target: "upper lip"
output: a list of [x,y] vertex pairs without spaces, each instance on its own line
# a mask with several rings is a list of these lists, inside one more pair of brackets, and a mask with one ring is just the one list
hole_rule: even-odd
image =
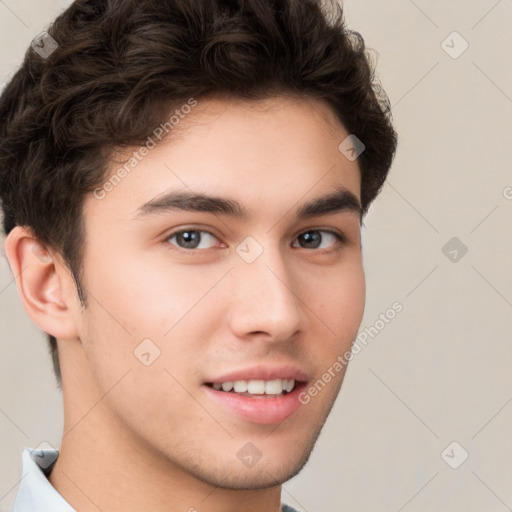
[[279,379],[296,380],[294,381],[304,382],[308,381],[308,377],[307,373],[296,365],[292,364],[276,365],[258,365],[228,372],[215,377],[205,382],[210,383],[217,383],[230,382],[244,380],[264,380],[266,381]]

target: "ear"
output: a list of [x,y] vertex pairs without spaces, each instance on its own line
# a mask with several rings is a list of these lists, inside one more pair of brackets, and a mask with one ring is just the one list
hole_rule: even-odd
[[56,259],[32,234],[27,228],[20,226],[15,226],[7,236],[5,242],[5,252],[23,305],[29,316],[42,330],[58,339],[78,339],[78,333],[72,313],[74,309],[68,294],[63,293],[69,288],[71,276]]

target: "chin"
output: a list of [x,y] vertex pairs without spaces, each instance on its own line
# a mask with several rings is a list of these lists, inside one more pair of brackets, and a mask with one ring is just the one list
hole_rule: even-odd
[[[283,484],[295,476],[301,471],[308,461],[321,431],[321,427],[310,440],[303,446],[298,448],[296,443],[291,453],[275,453],[268,457],[263,456],[253,467],[246,467],[237,459],[228,461],[224,460],[222,467],[203,464],[196,465],[188,471],[196,478],[205,483],[222,489],[241,490],[254,490],[270,488]],[[220,454],[217,460],[222,460]]]
[[271,464],[264,464],[262,460],[257,464],[261,467],[245,468],[236,470],[232,467],[224,473],[217,468],[205,472],[205,468],[197,468],[192,472],[196,478],[208,484],[222,489],[239,490],[259,490],[274,487],[282,484],[294,477],[301,471],[309,458],[309,454],[306,455],[305,460],[301,460],[300,464],[281,466],[277,467]]

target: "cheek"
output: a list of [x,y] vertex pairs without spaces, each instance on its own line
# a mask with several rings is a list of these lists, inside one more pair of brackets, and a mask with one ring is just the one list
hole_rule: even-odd
[[364,310],[365,298],[365,283],[364,272],[361,264],[356,262],[352,265],[346,267],[338,274],[333,274],[323,284],[318,286],[314,300],[315,311],[331,330],[339,336],[346,337],[356,333],[359,327]]
[[[208,293],[224,271],[214,272],[200,272],[196,266],[184,266],[181,270],[161,262],[150,264],[141,256],[129,260],[119,257],[115,266],[106,264],[97,266],[97,271],[88,270],[87,290],[89,294],[89,306],[83,315],[81,336],[90,367],[94,369],[102,389],[108,389],[129,370],[140,385],[140,389],[162,389],[162,384],[169,385],[170,376],[166,373],[166,369],[182,381],[194,374],[198,361],[194,353],[200,350],[205,336],[205,326],[211,326],[217,316],[218,302],[214,293]],[[137,376],[143,373],[145,378]]]
[[[105,262],[88,270],[88,288],[105,310],[105,314],[99,313],[100,322],[110,324],[121,336],[126,337],[128,332],[133,338],[163,337],[176,325],[186,318],[187,322],[200,311],[202,318],[205,311],[202,300],[209,292],[226,270],[222,268],[214,268],[197,265],[179,265],[170,262],[170,258],[166,258],[164,251],[154,251],[145,255],[142,251],[128,259],[121,254],[114,254],[107,259],[116,261],[115,265]],[[98,262],[101,256],[97,254]]]
[[340,272],[321,283],[317,283],[307,305],[311,307],[313,320],[317,326],[313,338],[319,338],[323,342],[314,344],[314,349],[308,348],[310,360],[316,362],[315,366],[321,370],[330,367],[337,358],[348,351],[357,335],[362,320],[365,303],[365,280],[362,264],[355,262],[353,265],[347,266]]
[[345,278],[343,289],[340,293],[340,298],[339,311],[346,322],[347,328],[349,325],[355,338],[361,322],[364,310],[366,293],[365,288],[365,279],[362,265],[357,265]]
[[[125,422],[139,429],[150,420],[156,420],[155,428],[163,422],[162,416],[169,414],[169,406],[182,411],[186,408],[190,398],[185,389],[190,387],[187,383],[197,378],[197,356],[186,342],[189,337],[198,334],[190,331],[190,325],[185,322],[181,322],[165,336],[151,325],[151,318],[157,318],[156,312],[148,313],[151,308],[138,307],[146,311],[139,314],[141,324],[127,333],[101,306],[90,307],[84,315],[83,332],[84,336],[82,345],[92,379],[99,395],[105,396],[109,408],[122,416]],[[151,428],[147,424],[144,429]],[[138,320],[133,318],[134,324]]]

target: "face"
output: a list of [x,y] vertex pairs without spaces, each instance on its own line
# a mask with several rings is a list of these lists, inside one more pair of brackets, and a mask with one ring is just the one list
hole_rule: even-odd
[[[275,98],[250,102],[215,99],[200,101],[169,137],[148,152],[129,173],[86,198],[84,214],[86,233],[83,282],[89,306],[74,313],[84,362],[82,377],[103,401],[96,412],[106,432],[124,432],[141,451],[203,481],[225,488],[254,489],[272,486],[292,478],[306,462],[340,388],[345,368],[332,371],[334,363],[352,346],[365,308],[360,233],[360,174],[357,162],[348,160],[337,147],[349,135],[326,104],[314,100]],[[308,391],[320,379],[323,383],[312,396]],[[331,368],[331,379],[322,377]],[[330,201],[317,201],[329,195]]]

